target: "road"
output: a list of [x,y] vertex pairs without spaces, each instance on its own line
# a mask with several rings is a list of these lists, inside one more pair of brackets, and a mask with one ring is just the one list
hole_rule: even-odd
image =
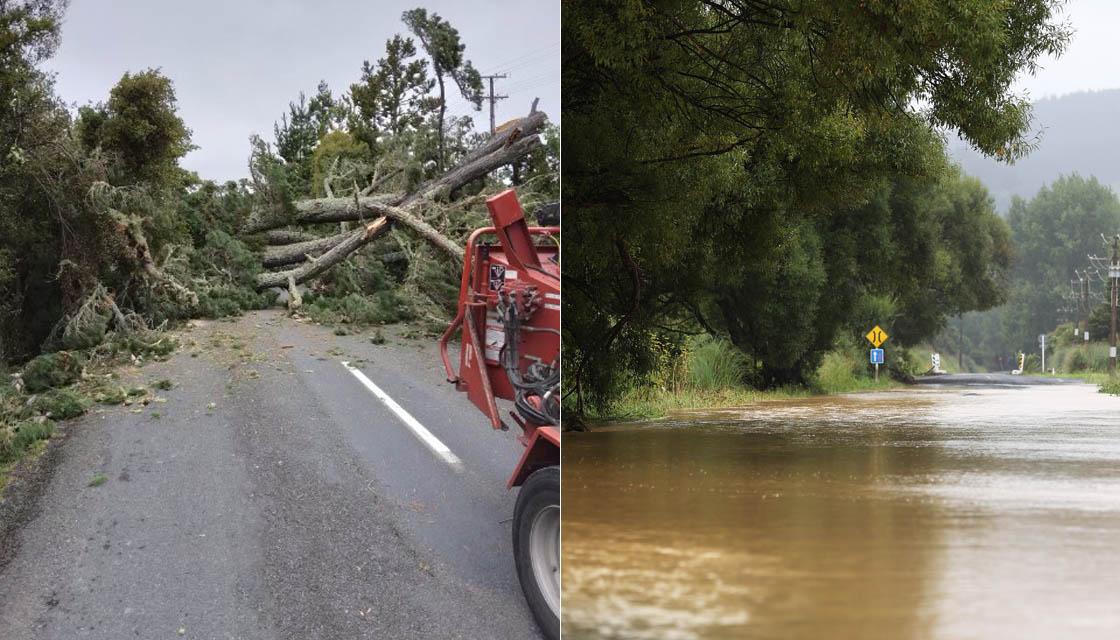
[[[343,639],[350,638],[539,638],[517,583],[511,554],[510,527],[515,495],[504,488],[520,448],[512,433],[494,432],[466,398],[446,383],[432,339],[391,336],[385,345],[371,344],[369,332],[337,337],[327,328],[295,322],[276,312],[258,312],[232,322],[203,323],[183,332],[184,347],[170,360],[126,371],[123,383],[170,378],[176,385],[145,407],[105,407],[68,425],[41,465],[47,469],[6,506],[11,529],[0,552],[0,635],[6,640],[69,638]],[[388,395],[431,435],[422,440],[343,361]],[[108,479],[99,486],[88,486],[101,473]],[[432,439],[452,454],[435,451]]]
[[1081,380],[1070,378],[1013,375],[1008,373],[996,372],[998,373],[967,373],[917,376],[914,381],[917,385],[932,385],[952,387],[984,387],[989,388],[1081,384]]
[[1120,620],[1120,398],[1098,393],[1095,386],[1017,376],[995,377],[988,381],[944,376],[941,384],[888,392],[780,400],[735,410],[681,413],[665,420],[619,424],[564,435],[563,626],[566,639],[855,639],[859,640],[1117,638]]

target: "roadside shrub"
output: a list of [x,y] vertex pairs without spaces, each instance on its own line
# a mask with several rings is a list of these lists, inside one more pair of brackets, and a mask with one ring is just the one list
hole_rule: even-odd
[[116,338],[111,344],[111,351],[116,354],[127,353],[132,355],[158,358],[164,358],[171,354],[178,346],[177,340],[172,336],[153,331],[148,331],[130,334]]
[[249,287],[225,286],[217,286],[199,294],[199,302],[196,316],[214,319],[232,316],[237,316],[245,311],[266,308],[272,304],[275,298],[275,294],[267,292],[259,293]]
[[53,353],[41,355],[28,362],[24,369],[22,376],[26,390],[31,393],[38,393],[46,390],[71,384],[80,378],[83,366],[83,359],[78,353],[66,351],[60,351]]
[[1112,378],[1101,384],[1099,390],[1100,392],[1115,395],[1120,395],[1120,378]]
[[831,351],[825,355],[817,372],[817,384],[824,390],[828,391],[845,389],[853,387],[860,375],[864,365],[847,350]]
[[1072,373],[1082,372],[1088,369],[1089,365],[1088,357],[1083,350],[1075,347],[1065,353],[1061,363],[1061,370]]
[[80,350],[93,348],[104,341],[110,321],[111,315],[107,312],[93,313],[88,315],[85,323],[71,331],[64,332],[61,338],[61,346],[67,350]]
[[411,319],[413,315],[405,299],[393,290],[383,290],[370,295],[349,294],[340,298],[321,296],[314,297],[309,303],[305,297],[305,310],[308,316],[317,322],[328,323],[340,322],[364,325],[387,324]]
[[119,405],[124,403],[126,397],[125,390],[120,386],[107,385],[99,388],[93,393],[93,399],[97,402],[103,404]]
[[33,411],[56,420],[63,420],[78,417],[86,412],[86,403],[83,397],[73,391],[65,389],[54,389],[35,397],[32,401],[30,407]]
[[728,341],[710,336],[702,336],[695,339],[689,349],[688,374],[689,385],[696,389],[707,390],[726,389],[741,386],[748,370],[749,364],[745,355]]
[[43,421],[25,420],[8,427],[0,425],[0,462],[8,462],[13,460],[37,441],[49,439],[53,431],[53,423],[48,420]]

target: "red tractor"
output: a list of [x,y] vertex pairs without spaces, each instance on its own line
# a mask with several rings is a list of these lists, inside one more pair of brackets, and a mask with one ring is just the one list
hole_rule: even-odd
[[[518,577],[532,613],[548,639],[558,639],[560,627],[560,319],[559,226],[528,226],[515,193],[511,188],[488,199],[487,204],[495,226],[478,229],[468,238],[456,318],[439,341],[448,381],[454,383],[488,417],[494,429],[507,430],[496,400],[501,399],[514,403],[508,415],[521,429],[522,455],[507,484],[507,488],[520,487],[513,518],[513,547]],[[458,328],[462,328],[458,373],[454,369],[448,353],[448,341]]]

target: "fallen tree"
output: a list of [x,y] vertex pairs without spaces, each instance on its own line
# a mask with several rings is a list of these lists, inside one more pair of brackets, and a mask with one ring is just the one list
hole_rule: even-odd
[[262,273],[257,275],[257,285],[259,289],[284,286],[291,287],[320,275],[361,247],[380,236],[389,230],[388,219],[380,218],[351,234],[344,241],[318,258],[292,270]]
[[[527,116],[506,125],[444,174],[422,183],[409,193],[369,194],[370,187],[355,191],[351,197],[333,197],[328,181],[324,184],[328,197],[299,200],[287,206],[265,203],[254,210],[242,232],[246,234],[264,233],[268,245],[262,255],[262,267],[272,268],[293,264],[301,265],[287,270],[259,273],[256,278],[257,288],[291,287],[319,276],[371,241],[386,234],[394,224],[405,228],[448,256],[461,262],[464,252],[460,242],[452,239],[419,214],[425,205],[451,201],[456,191],[502,167],[520,161],[542,145],[538,134],[547,118],[535,109]],[[308,225],[351,221],[366,223],[358,229],[320,237],[305,232],[280,229],[290,225]]]
[[316,240],[319,237],[309,232],[278,229],[265,232],[265,239],[267,245],[286,245],[294,243]]
[[315,258],[344,242],[353,232],[343,232],[332,236],[320,237],[308,234],[313,239],[294,242],[278,246],[271,246],[265,249],[262,260],[262,266],[269,268],[301,262],[310,258]]

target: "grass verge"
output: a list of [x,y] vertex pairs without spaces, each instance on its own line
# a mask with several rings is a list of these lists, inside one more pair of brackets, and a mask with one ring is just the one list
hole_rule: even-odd
[[1104,376],[1104,379],[1099,382],[1099,392],[1120,396],[1120,378]]

